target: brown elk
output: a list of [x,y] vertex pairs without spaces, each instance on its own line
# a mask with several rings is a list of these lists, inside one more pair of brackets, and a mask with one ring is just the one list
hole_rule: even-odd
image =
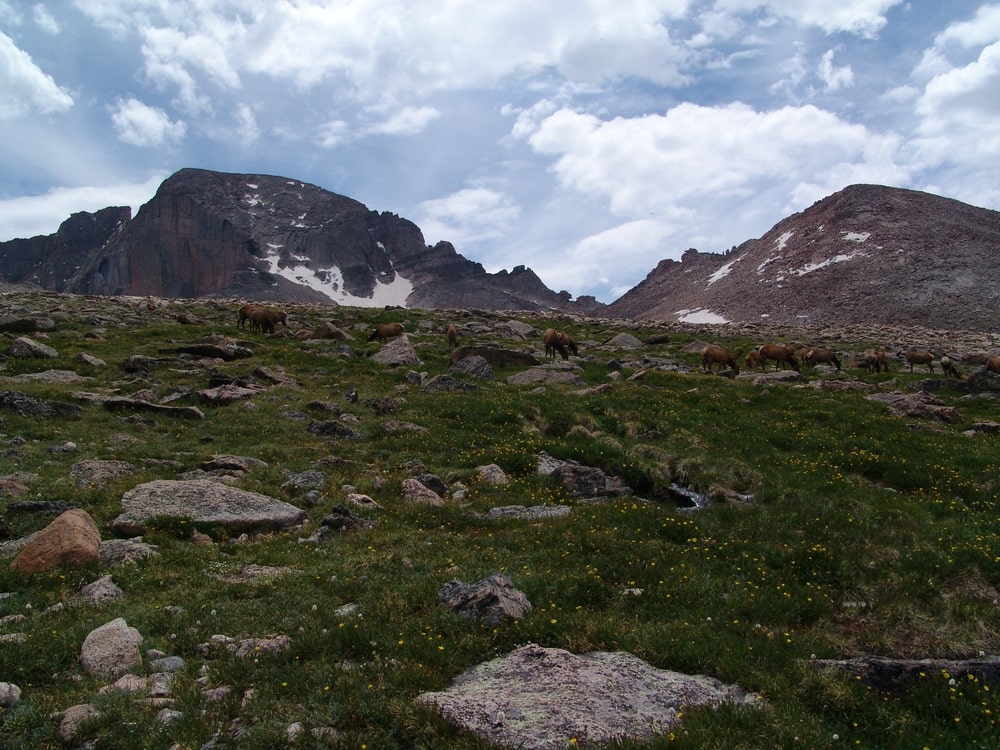
[[453,348],[457,346],[458,338],[458,332],[456,327],[452,324],[447,327],[446,331],[446,335],[449,345],[449,346]]
[[568,360],[570,351],[574,355],[578,355],[578,347],[566,333],[552,328],[547,328],[543,333],[542,339],[545,349],[546,356],[555,357],[557,352],[561,355],[564,360]]
[[709,372],[714,372],[714,367],[716,364],[720,365],[720,372],[727,367],[731,368],[734,374],[738,374],[739,370],[737,362],[741,352],[732,353],[722,347],[713,345],[709,345],[704,348],[701,353],[702,368]]
[[787,364],[796,371],[800,370],[798,362],[795,356],[795,350],[793,346],[789,345],[764,344],[757,347],[757,350],[763,358],[765,366],[768,359],[772,359],[776,361],[775,371],[783,364]]
[[237,324],[239,328],[245,328],[246,321],[250,319],[251,313],[256,309],[255,306],[247,304],[241,307],[239,311]]
[[261,308],[255,308],[249,313],[250,331],[260,331],[264,333],[274,333],[276,323],[280,323],[287,328],[287,313],[280,310],[273,310]]
[[961,374],[958,369],[953,358],[947,355],[941,357],[940,364],[943,375],[961,379]]
[[928,351],[909,350],[905,354],[901,352],[897,355],[901,357],[910,365],[910,372],[914,372],[914,365],[927,365],[930,373],[933,373],[933,354]]
[[885,372],[889,372],[888,360],[883,349],[874,349],[865,352],[862,362],[866,371],[874,373]]
[[986,371],[991,373],[1000,374],[1000,356],[993,356],[986,361],[985,368]]
[[744,357],[744,365],[749,369],[763,369],[764,364],[764,360],[760,353],[756,350],[752,350]]
[[833,364],[838,372],[842,371],[840,361],[836,355],[832,350],[824,348],[814,348],[812,349],[807,349],[802,356],[803,363],[810,367],[814,367],[818,363]]
[[403,325],[397,321],[390,323],[386,323],[378,324],[367,340],[372,342],[377,338],[382,340],[383,342],[389,338],[401,335],[403,332]]

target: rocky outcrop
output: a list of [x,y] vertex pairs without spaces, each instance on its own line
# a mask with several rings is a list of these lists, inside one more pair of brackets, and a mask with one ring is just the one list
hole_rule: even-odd
[[[270,175],[234,174],[184,168],[163,182],[152,199],[141,207],[133,219],[129,208],[109,208],[95,214],[74,214],[55,235],[0,243],[0,278],[16,283],[33,283],[49,290],[98,295],[132,295],[179,298],[220,297],[379,306],[388,304],[424,308],[460,308],[538,310],[561,307],[572,302],[569,293],[549,290],[533,271],[523,266],[493,274],[459,254],[449,242],[428,246],[418,226],[394,214],[374,212],[353,199],[296,180]],[[595,310],[602,306],[593,298],[574,303],[577,310]]]
[[609,316],[663,321],[764,323],[790,325],[830,325],[883,324],[916,325],[939,329],[993,331],[1000,314],[1000,267],[996,262],[996,248],[1000,240],[1000,213],[922,192],[872,185],[852,185],[779,222],[759,239],[747,241],[724,254],[686,251],[680,261],[662,260],[647,278],[606,309]]

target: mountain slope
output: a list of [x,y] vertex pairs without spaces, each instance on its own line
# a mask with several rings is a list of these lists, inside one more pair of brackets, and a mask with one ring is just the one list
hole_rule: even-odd
[[[402,305],[429,308],[468,307],[539,310],[560,307],[570,302],[569,294],[550,291],[532,271],[521,267],[489,275],[480,264],[466,260],[446,241],[428,248],[417,225],[393,214],[370,211],[360,202],[306,183],[278,176],[232,174],[185,168],[164,181],[153,198],[130,221],[128,216],[98,236],[93,232],[70,243],[43,237],[0,244],[0,272],[10,282],[34,282],[50,290],[99,295],[149,295],[180,298],[226,297],[307,302],[334,302],[365,306]],[[55,237],[73,233],[66,222]],[[88,223],[79,218],[99,215],[74,215],[75,224]]]
[[918,325],[944,329],[995,330],[1000,320],[1000,212],[974,207],[961,202],[917,191],[870,185],[853,185],[778,223],[760,239],[748,241],[724,255],[687,251],[680,261],[662,260],[646,279],[608,307],[608,315],[664,321],[719,322],[765,321],[783,324],[838,324],[876,323]]

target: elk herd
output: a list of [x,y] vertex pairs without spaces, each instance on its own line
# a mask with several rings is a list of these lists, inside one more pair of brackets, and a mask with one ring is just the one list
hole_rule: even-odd
[[[768,370],[770,362],[774,361],[774,370],[788,368],[800,373],[802,367],[813,368],[820,364],[830,366],[838,372],[842,372],[842,362],[836,351],[825,347],[796,346],[789,344],[764,343],[754,347],[744,357],[742,351],[733,352],[719,345],[707,345],[701,351],[701,365],[704,372],[721,372],[730,371],[734,376],[740,373],[740,362],[748,370]],[[970,355],[962,357],[923,350],[912,349],[897,352],[896,356],[903,366],[914,372],[916,366],[925,367],[933,374],[936,360],[942,375],[957,378],[965,377],[958,368],[959,363],[975,366],[982,365],[989,372],[1000,374],[1000,356]],[[248,321],[250,331],[273,335],[277,323],[287,327],[288,317],[285,311],[247,304],[239,308],[237,324],[238,328],[245,328]],[[570,355],[579,356],[579,347],[567,332],[548,327],[543,333],[541,339],[546,357],[568,360]],[[859,357],[847,362],[848,367],[872,373],[889,372],[889,358],[883,348],[867,350]],[[399,321],[377,324],[368,337],[368,341],[383,341],[402,335],[404,328]],[[449,324],[444,332],[449,348],[457,348],[459,335],[455,324]]]

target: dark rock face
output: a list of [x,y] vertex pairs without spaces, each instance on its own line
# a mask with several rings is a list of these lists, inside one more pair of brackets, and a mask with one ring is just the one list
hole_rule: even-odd
[[[570,303],[570,294],[550,291],[531,270],[519,265],[511,272],[487,273],[480,264],[465,259],[447,241],[428,248],[418,226],[394,214],[371,211],[359,202],[306,183],[278,176],[233,174],[185,168],[164,181],[153,198],[131,219],[129,208],[109,208],[95,214],[75,214],[52,236],[0,243],[0,276],[11,283],[34,283],[45,289],[80,294],[157,296],[177,298],[230,297],[274,301],[384,305],[393,304],[424,308],[547,309]],[[588,299],[573,304],[594,307]]]
[[883,324],[916,325],[941,329],[994,330],[1000,313],[1000,213],[922,192],[870,185],[853,185],[816,203],[811,207],[780,222],[760,239],[750,240],[724,254],[686,252],[681,261],[663,260],[642,282],[607,308],[611,316],[669,321],[708,322],[698,316],[709,311],[732,323],[761,322],[785,325],[830,325]]

